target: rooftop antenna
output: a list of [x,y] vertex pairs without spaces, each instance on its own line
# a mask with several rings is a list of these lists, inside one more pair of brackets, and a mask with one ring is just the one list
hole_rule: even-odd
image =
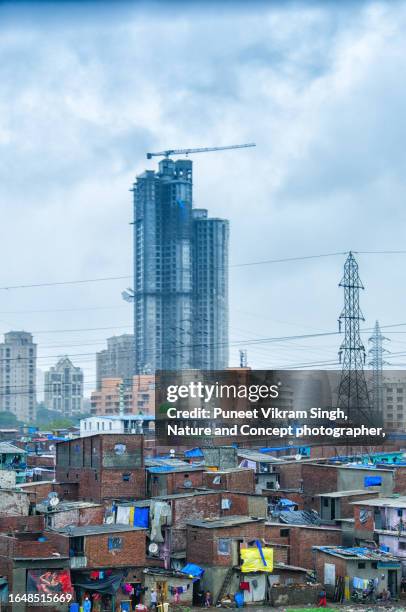
[[240,368],[247,368],[248,366],[247,350],[239,350],[240,360]]

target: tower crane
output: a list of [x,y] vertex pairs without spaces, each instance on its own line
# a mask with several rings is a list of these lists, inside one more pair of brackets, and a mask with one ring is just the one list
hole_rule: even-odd
[[245,143],[243,144],[214,147],[193,148],[185,149],[173,149],[157,152],[150,152],[146,154],[147,159],[151,159],[153,157],[161,156],[167,158],[172,155],[187,155],[197,153],[209,152],[227,150],[255,147],[257,145],[254,143]]

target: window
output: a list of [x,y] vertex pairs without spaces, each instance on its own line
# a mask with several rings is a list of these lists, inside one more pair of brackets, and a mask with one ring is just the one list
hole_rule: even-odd
[[371,565],[372,569],[377,569],[378,567],[378,563],[376,562],[372,562]]
[[231,540],[229,539],[219,538],[218,541],[218,554],[225,555],[230,555],[231,551]]
[[83,556],[84,552],[84,538],[82,537],[75,537],[71,539],[70,550],[70,556]]
[[398,545],[399,550],[406,550],[406,541],[400,541],[399,540]]
[[123,483],[124,482],[129,482],[131,477],[131,474],[129,473],[124,473],[122,476]]
[[399,508],[401,509],[397,509],[397,515],[398,517],[402,517],[403,515],[403,509]]
[[365,569],[366,565],[366,563],[364,562],[358,562],[358,569]]
[[280,532],[280,537],[289,537],[290,530],[288,529],[281,529]]
[[122,538],[120,537],[109,537],[108,540],[108,550],[121,550],[122,548]]

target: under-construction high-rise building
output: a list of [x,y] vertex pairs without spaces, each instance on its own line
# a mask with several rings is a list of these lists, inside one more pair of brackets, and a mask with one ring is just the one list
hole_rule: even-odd
[[137,177],[134,187],[134,309],[135,373],[146,373],[158,370],[207,369],[222,369],[228,366],[228,220],[209,218],[206,210],[192,208],[192,162],[188,160],[174,160],[166,158],[160,162],[158,171],[147,171]]

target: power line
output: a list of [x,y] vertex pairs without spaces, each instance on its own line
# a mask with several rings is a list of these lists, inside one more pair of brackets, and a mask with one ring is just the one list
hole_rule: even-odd
[[[87,279],[82,279],[63,281],[58,281],[12,285],[0,287],[0,290],[6,291],[18,289],[22,289],[46,287],[71,285],[102,282],[133,279],[132,275],[122,275],[103,277],[98,277]],[[229,268],[237,268],[278,263],[284,263],[296,261],[300,261],[348,255],[349,251],[341,251],[339,252],[325,253],[312,255],[291,257],[282,258],[239,263],[230,265]],[[406,250],[383,250],[357,251],[353,250],[352,252],[358,254],[406,254]]]
[[323,258],[346,255],[348,254],[348,251],[344,252],[338,252],[322,254],[303,256],[291,257],[278,259],[264,260],[244,263],[236,264],[231,264],[230,267],[245,267],[249,266],[269,264],[280,263],[285,263],[295,261],[302,261],[312,259],[316,259]]
[[129,275],[119,276],[103,277],[87,279],[83,279],[67,281],[59,281],[38,283],[28,284],[24,284],[0,287],[0,290],[5,290],[5,291],[17,289],[21,289],[34,288],[55,286],[80,284],[100,282],[116,280],[127,280],[133,277]]

